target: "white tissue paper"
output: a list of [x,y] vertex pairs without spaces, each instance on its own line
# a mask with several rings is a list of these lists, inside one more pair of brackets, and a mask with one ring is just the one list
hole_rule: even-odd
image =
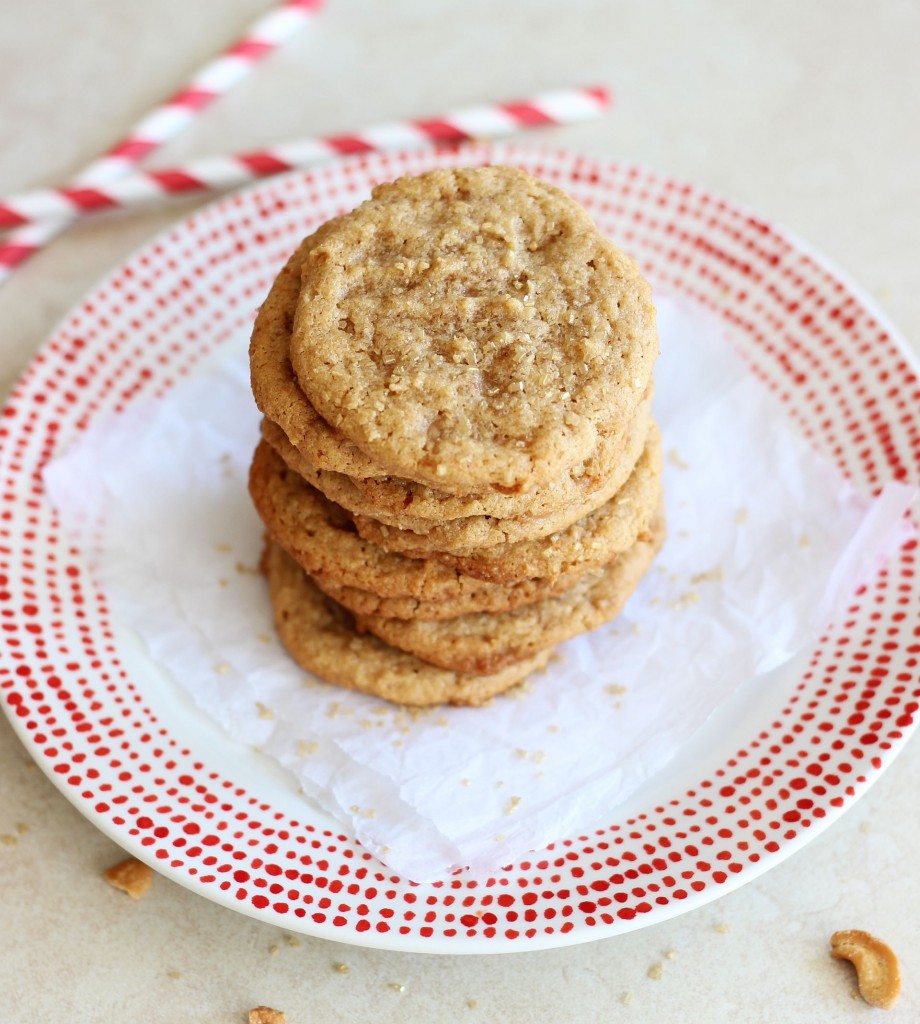
[[238,338],[161,400],[96,425],[46,470],[46,485],[63,523],[86,553],[115,619],[141,636],[152,659],[235,739],[257,746],[295,775],[304,792],[397,873],[419,882],[444,878],[461,866],[484,872],[610,819],[612,810],[662,767],[738,685],[778,667],[814,640],[904,535],[914,489],[891,483],[875,500],[859,493],[790,426],[785,413],[742,364],[714,319],[694,308],[658,297],[662,354],[656,369],[656,413],[664,438],[668,540],[656,563],[616,622],[563,645],[548,670],[482,709],[440,708],[415,713],[314,680],[293,663],[275,637],[265,584],[256,571],[263,533],[244,486],[260,420],[249,391],[245,336]]

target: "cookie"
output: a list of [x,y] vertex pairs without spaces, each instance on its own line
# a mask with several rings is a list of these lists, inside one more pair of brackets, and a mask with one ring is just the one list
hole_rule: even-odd
[[645,406],[633,423],[624,440],[620,459],[603,480],[586,480],[584,491],[572,486],[570,493],[576,495],[575,499],[540,516],[525,515],[505,518],[477,515],[441,521],[419,518],[407,513],[396,515],[380,512],[369,503],[351,477],[315,469],[284,437],[282,432],[268,421],[263,421],[263,432],[290,467],[330,499],[352,513],[360,533],[377,544],[403,553],[425,557],[432,552],[462,553],[468,549],[486,547],[540,537],[565,528],[607,501],[628,478],[642,450],[649,429],[650,413]]
[[601,439],[631,420],[649,382],[658,347],[650,290],[633,261],[603,237],[586,212],[563,192],[509,166],[439,170],[376,187],[370,200],[330,224],[306,254],[289,353],[300,387],[320,416],[386,472],[444,489],[526,491],[548,484],[590,456]]
[[356,477],[331,471],[327,465],[316,465],[309,451],[294,446],[279,425],[266,418],[262,423],[262,435],[285,459],[288,465],[333,500],[355,512],[376,518],[387,525],[410,529],[415,520],[443,521],[476,516],[510,518],[547,515],[583,498],[604,484],[629,456],[637,431],[644,434],[649,418],[653,390],[650,386],[631,423],[615,434],[603,438],[597,448],[588,459],[567,471],[560,479],[526,494],[475,493],[453,494],[399,477]]
[[350,516],[295,474],[264,441],[257,447],[250,473],[250,490],[256,509],[271,534],[310,574],[339,586],[370,592],[384,598],[406,598],[425,603],[450,602],[457,614],[476,608],[502,610],[507,588],[516,583],[576,574],[607,565],[639,537],[653,516],[660,496],[661,441],[655,427],[628,482],[609,502],[565,531],[537,541],[525,541],[455,557],[441,552],[436,558],[422,560],[391,553],[357,536]]
[[380,600],[400,600],[406,608],[445,603],[455,615],[474,610],[498,610],[516,606],[531,589],[529,580],[514,581],[522,586],[501,586],[467,576],[434,560],[422,561],[388,553],[357,536],[349,516],[291,471],[264,441],[257,447],[250,470],[249,489],[255,508],[271,536],[321,585],[334,593],[337,587],[375,595]]
[[413,521],[411,529],[398,529],[365,515],[352,514],[353,520],[360,536],[388,550],[419,558],[469,557],[494,551],[494,557],[500,558],[506,546],[527,541],[539,541],[562,532],[591,513],[608,504],[630,475],[644,447],[645,438],[640,435],[630,437],[629,451],[622,464],[606,482],[581,500],[545,516],[510,519],[475,517],[438,524]]
[[262,561],[278,635],[286,648],[297,663],[326,681],[402,704],[420,706],[437,704],[478,705],[508,689],[545,665],[551,654],[544,650],[492,673],[473,675],[441,669],[385,644],[373,636],[356,634],[349,614],[314,586],[309,577],[278,545],[269,543]]
[[370,632],[388,644],[411,653],[425,661],[443,668],[460,672],[495,672],[577,635],[594,629],[613,618],[619,613],[649,567],[664,539],[664,518],[658,516],[650,528],[648,540],[639,540],[607,569],[586,575],[563,594],[513,611],[494,615],[472,614],[441,622],[412,621],[361,615],[356,617],[358,628]]

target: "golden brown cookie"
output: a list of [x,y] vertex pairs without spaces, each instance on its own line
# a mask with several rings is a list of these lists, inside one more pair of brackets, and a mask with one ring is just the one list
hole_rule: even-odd
[[437,522],[474,516],[494,516],[500,518],[518,518],[522,516],[543,516],[579,501],[610,480],[611,476],[622,471],[636,437],[644,434],[651,420],[652,390],[651,386],[631,422],[621,432],[603,438],[589,459],[565,473],[558,479],[525,495],[502,495],[497,493],[456,495],[398,476],[357,477],[335,472],[326,465],[315,465],[310,453],[293,445],[279,425],[263,417],[261,428],[262,437],[281,455],[289,466],[333,501],[357,513],[375,517],[385,524],[405,529],[418,520]]
[[637,440],[645,435],[650,418],[652,390],[651,386],[631,422],[616,434],[605,437],[589,458],[565,473],[560,479],[526,494],[501,494],[493,491],[482,494],[454,494],[398,477],[356,477],[331,471],[327,465],[316,465],[307,449],[294,447],[279,425],[266,418],[262,422],[262,435],[282,456],[288,465],[333,500],[354,512],[372,517],[397,528],[412,529],[415,522],[428,520],[438,522],[476,516],[515,518],[546,515],[584,499],[632,462]]
[[527,542],[542,542],[554,535],[564,533],[568,528],[600,508],[605,508],[631,474],[644,447],[645,437],[631,437],[629,459],[601,486],[594,490],[582,500],[544,516],[503,519],[488,517],[475,517],[438,524],[422,521],[413,523],[411,529],[398,529],[365,515],[352,514],[359,535],[385,549],[417,558],[435,558],[450,563],[453,558],[489,557],[501,559],[509,545]]
[[648,539],[638,541],[607,569],[587,574],[563,594],[513,611],[497,614],[472,614],[441,622],[411,621],[360,615],[356,617],[358,628],[366,630],[393,646],[407,651],[432,664],[458,672],[494,672],[611,620],[619,613],[647,570],[664,540],[664,522],[662,516],[651,525]]
[[309,577],[277,544],[269,543],[262,561],[278,634],[294,660],[326,681],[402,704],[422,706],[435,704],[478,705],[511,687],[546,664],[551,652],[543,651],[494,672],[481,675],[464,674],[438,668],[402,651],[388,646],[373,636],[356,634],[349,614],[314,586]]
[[549,483],[590,456],[602,438],[631,420],[647,388],[658,348],[650,290],[633,261],[604,238],[585,211],[563,192],[509,166],[440,170],[376,187],[369,201],[330,224],[306,253],[289,355],[300,386],[320,416],[386,472],[442,489],[527,491]]
[[661,443],[657,430],[653,428],[643,454],[626,484],[609,502],[565,531],[537,541],[526,541],[483,550],[464,556],[441,555],[425,561],[391,553],[357,536],[351,517],[294,473],[264,441],[257,447],[250,473],[250,492],[257,511],[272,536],[312,575],[341,587],[371,592],[383,598],[407,598],[424,603],[449,602],[458,613],[476,608],[500,610],[514,605],[503,603],[517,598],[506,593],[509,585],[581,573],[606,565],[635,542],[652,518],[660,496]]
[[[349,516],[289,469],[271,447],[262,441],[255,452],[250,471],[249,486],[254,506],[272,538],[281,545],[324,589],[345,588],[403,602],[404,607],[444,604],[456,614],[474,610],[497,610],[515,606],[539,584],[525,578],[514,582],[520,586],[501,586],[467,576],[436,561],[415,560],[384,551],[358,537]],[[359,593],[354,600],[363,600]]]
[[[331,500],[351,512],[362,536],[392,550],[423,557],[432,552],[464,553],[468,550],[541,537],[565,528],[606,502],[628,479],[643,449],[649,430],[650,412],[647,406],[643,406],[624,439],[619,462],[615,461],[606,478],[585,480],[585,488],[573,487],[565,489],[575,498],[539,516],[528,514],[505,518],[483,515],[473,515],[441,521],[416,517],[407,512],[400,514],[381,513],[369,502],[350,476],[315,469],[284,437],[283,432],[268,421],[263,421],[263,433],[289,466]],[[398,531],[392,538],[389,530]]]

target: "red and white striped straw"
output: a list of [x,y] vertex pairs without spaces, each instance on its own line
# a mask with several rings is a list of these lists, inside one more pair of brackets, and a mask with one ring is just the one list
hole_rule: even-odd
[[609,95],[601,86],[545,92],[525,100],[468,107],[432,118],[390,122],[367,127],[354,134],[313,137],[254,152],[201,159],[177,168],[140,172],[98,186],[32,190],[0,201],[0,229],[8,229],[17,225],[148,205],[169,196],[230,189],[268,175],[311,166],[333,157],[351,154],[413,148],[501,136],[523,129],[576,123],[599,116],[610,105]]
[[[73,187],[79,190],[104,185],[134,170],[138,162],[154,150],[177,135],[211,102],[228,91],[249,73],[255,64],[289,38],[310,19],[322,5],[323,0],[286,0],[254,23],[243,37],[218,56],[210,61],[178,92],[146,116],[121,140],[100,157],[91,163],[76,177]],[[18,266],[42,248],[75,219],[79,212],[73,208],[69,210],[59,209],[55,221],[27,227],[16,232],[0,245],[0,285],[4,282]]]

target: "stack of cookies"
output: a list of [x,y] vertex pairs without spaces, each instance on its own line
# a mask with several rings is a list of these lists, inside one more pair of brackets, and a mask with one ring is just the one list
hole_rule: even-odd
[[256,320],[250,348],[253,393],[264,420],[250,475],[250,493],[269,538],[263,563],[279,636],[297,662],[326,680],[406,704],[479,704],[546,664],[555,644],[614,618],[648,568],[663,538],[660,492],[661,445],[651,417],[652,373],[658,347],[650,290],[633,262],[603,237],[584,210],[564,193],[510,167],[440,170],[382,185],[357,210],[326,223],[302,243],[277,278]]

